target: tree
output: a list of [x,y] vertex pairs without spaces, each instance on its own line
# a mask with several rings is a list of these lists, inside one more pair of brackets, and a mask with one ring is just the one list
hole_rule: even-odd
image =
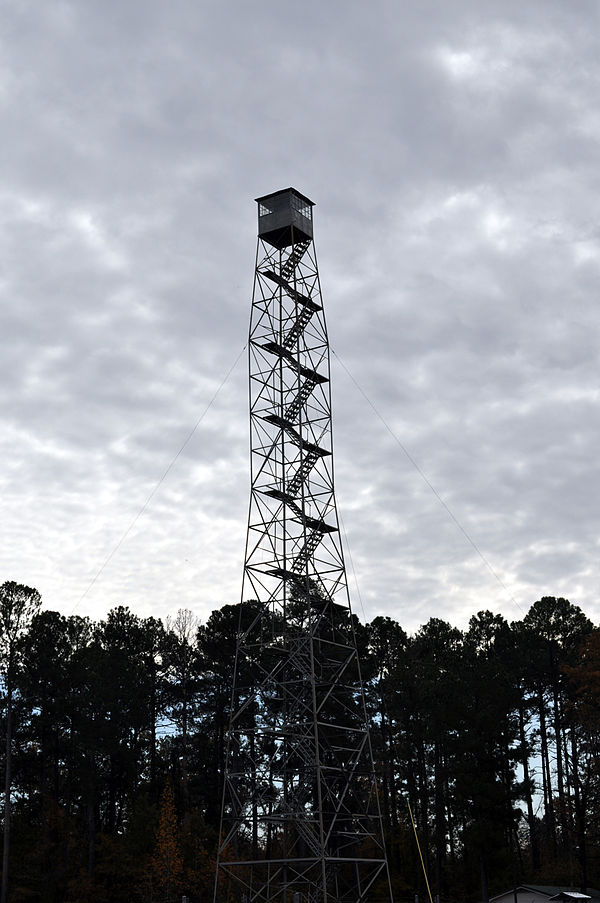
[[394,726],[393,717],[390,713],[390,702],[392,695],[391,685],[397,677],[406,649],[408,638],[405,632],[396,621],[389,617],[378,616],[368,626],[368,657],[362,666],[362,676],[365,683],[365,692],[373,710],[371,731],[374,752],[381,756],[382,783],[383,799],[382,811],[386,832],[389,839],[393,828],[396,832],[398,828],[398,803],[395,775],[399,770],[394,739]]
[[[543,783],[547,826],[550,834],[552,857],[559,865],[557,876],[571,877],[571,864],[573,857],[573,816],[574,802],[571,793],[576,766],[569,751],[568,725],[563,716],[567,701],[563,666],[574,661],[580,644],[592,631],[592,624],[579,607],[562,598],[544,597],[532,605],[522,623],[531,640],[530,656],[533,680],[538,699]],[[552,741],[556,768],[556,799],[554,793],[551,765]]]
[[199,622],[189,609],[179,609],[175,619],[167,618],[167,634],[165,638],[165,664],[168,671],[167,704],[168,713],[179,732],[179,765],[181,769],[184,812],[189,812],[189,775],[188,770],[189,748],[189,735],[194,722],[195,708],[194,704],[198,681],[198,659],[196,643],[196,635]]
[[45,610],[35,616],[19,646],[20,664],[16,688],[23,717],[19,731],[22,746],[25,739],[26,758],[21,749],[21,760],[15,758],[13,784],[20,801],[13,814],[12,853],[17,854],[15,835],[19,834],[19,810],[24,815],[27,825],[38,830],[30,833],[27,849],[35,852],[35,866],[30,861],[25,864],[22,848],[15,858],[21,866],[21,875],[13,870],[12,880],[31,881],[44,888],[45,900],[64,899],[64,889],[60,883],[65,871],[64,854],[66,816],[61,804],[62,766],[67,749],[67,703],[71,686],[69,663],[72,651],[67,618],[57,612]]
[[95,635],[99,645],[97,675],[99,679],[97,707],[101,719],[103,743],[98,750],[104,770],[103,826],[110,832],[121,831],[125,812],[134,799],[138,787],[144,778],[150,779],[148,767],[152,758],[152,746],[155,742],[155,730],[156,708],[154,680],[150,665],[157,660],[152,656],[154,639],[143,621],[124,606],[118,606],[109,612],[106,619],[98,625]]
[[37,590],[10,581],[0,585],[0,657],[6,689],[6,746],[4,808],[4,834],[2,872],[2,880],[0,890],[0,903],[7,903],[8,893],[12,769],[12,719],[13,691],[17,658],[18,642],[41,606],[41,597]]
[[518,822],[521,814],[515,803],[522,798],[523,786],[515,780],[519,751],[519,723],[518,716],[520,693],[512,675],[510,663],[513,643],[510,629],[504,618],[489,611],[482,611],[470,618],[468,631],[465,635],[464,682],[465,721],[460,734],[460,746],[456,760],[456,787],[461,799],[465,827],[463,838],[478,859],[483,899],[489,899],[488,885],[493,873],[510,875],[515,886],[518,882]]
[[172,784],[167,782],[161,798],[160,815],[155,846],[151,866],[152,875],[159,892],[159,900],[163,903],[170,903],[176,899],[177,892],[181,890],[183,879],[183,860],[178,835]]
[[600,834],[600,631],[596,628],[580,646],[577,665],[563,665],[563,671],[568,679],[570,694],[566,715],[571,727],[571,759],[574,763],[573,786],[577,849],[581,872],[581,884],[584,889],[588,882],[588,857],[594,849],[597,857],[600,851],[597,839]]
[[202,780],[202,801],[208,822],[218,829],[223,789],[223,779],[225,767],[226,742],[235,664],[238,632],[247,628],[257,615],[259,608],[256,602],[245,602],[234,605],[224,605],[218,610],[213,611],[206,623],[198,628],[197,639],[199,671],[199,716],[201,728],[196,744],[200,757],[198,764]]

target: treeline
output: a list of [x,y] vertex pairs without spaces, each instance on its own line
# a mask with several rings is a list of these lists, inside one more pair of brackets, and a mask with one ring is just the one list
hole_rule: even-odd
[[[32,608],[16,627],[2,607],[5,584],[0,589],[1,663],[3,670],[2,716],[12,755],[8,761],[11,806],[8,876],[9,900],[71,903],[180,900],[183,893],[199,903],[212,899],[228,715],[240,606],[224,605],[202,625],[185,609],[173,619],[140,618],[121,605],[99,621]],[[600,633],[577,606],[548,596],[535,603],[523,619],[512,624],[485,610],[472,617],[466,632],[434,617],[410,637],[394,619],[379,617],[356,628],[376,760],[381,779],[381,803],[396,900],[427,896],[410,815],[412,811],[432,890],[442,900],[476,901],[520,883],[559,884],[583,888],[600,883]]]

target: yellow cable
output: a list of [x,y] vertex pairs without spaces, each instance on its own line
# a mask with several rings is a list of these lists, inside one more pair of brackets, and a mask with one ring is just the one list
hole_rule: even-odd
[[419,841],[411,807],[409,802],[407,799],[407,804],[410,816],[415,838],[419,854],[430,902],[433,903],[433,900],[428,879]]

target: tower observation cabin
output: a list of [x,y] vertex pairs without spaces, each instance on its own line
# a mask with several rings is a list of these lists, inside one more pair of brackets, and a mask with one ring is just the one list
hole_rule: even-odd
[[276,248],[281,249],[300,242],[309,241],[313,238],[312,208],[315,204],[308,198],[292,188],[287,188],[256,199],[258,205],[258,237]]

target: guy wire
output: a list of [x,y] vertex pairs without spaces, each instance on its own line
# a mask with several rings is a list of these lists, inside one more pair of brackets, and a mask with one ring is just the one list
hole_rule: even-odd
[[78,607],[87,595],[112,559],[118,551],[140,518],[146,510],[155,495],[181,455],[193,437],[195,433],[233,372],[247,347],[247,342],[242,348],[195,424],[159,479],[143,504],[102,564],[79,599],[72,608],[71,613]]
[[506,595],[521,612],[525,614],[523,609],[489,561],[436,489],[427,476],[404,445],[375,405],[333,348],[331,352],[336,358],[352,382],[384,426],[409,461],[439,502],[455,525],[480,558],[486,567],[501,587]]

